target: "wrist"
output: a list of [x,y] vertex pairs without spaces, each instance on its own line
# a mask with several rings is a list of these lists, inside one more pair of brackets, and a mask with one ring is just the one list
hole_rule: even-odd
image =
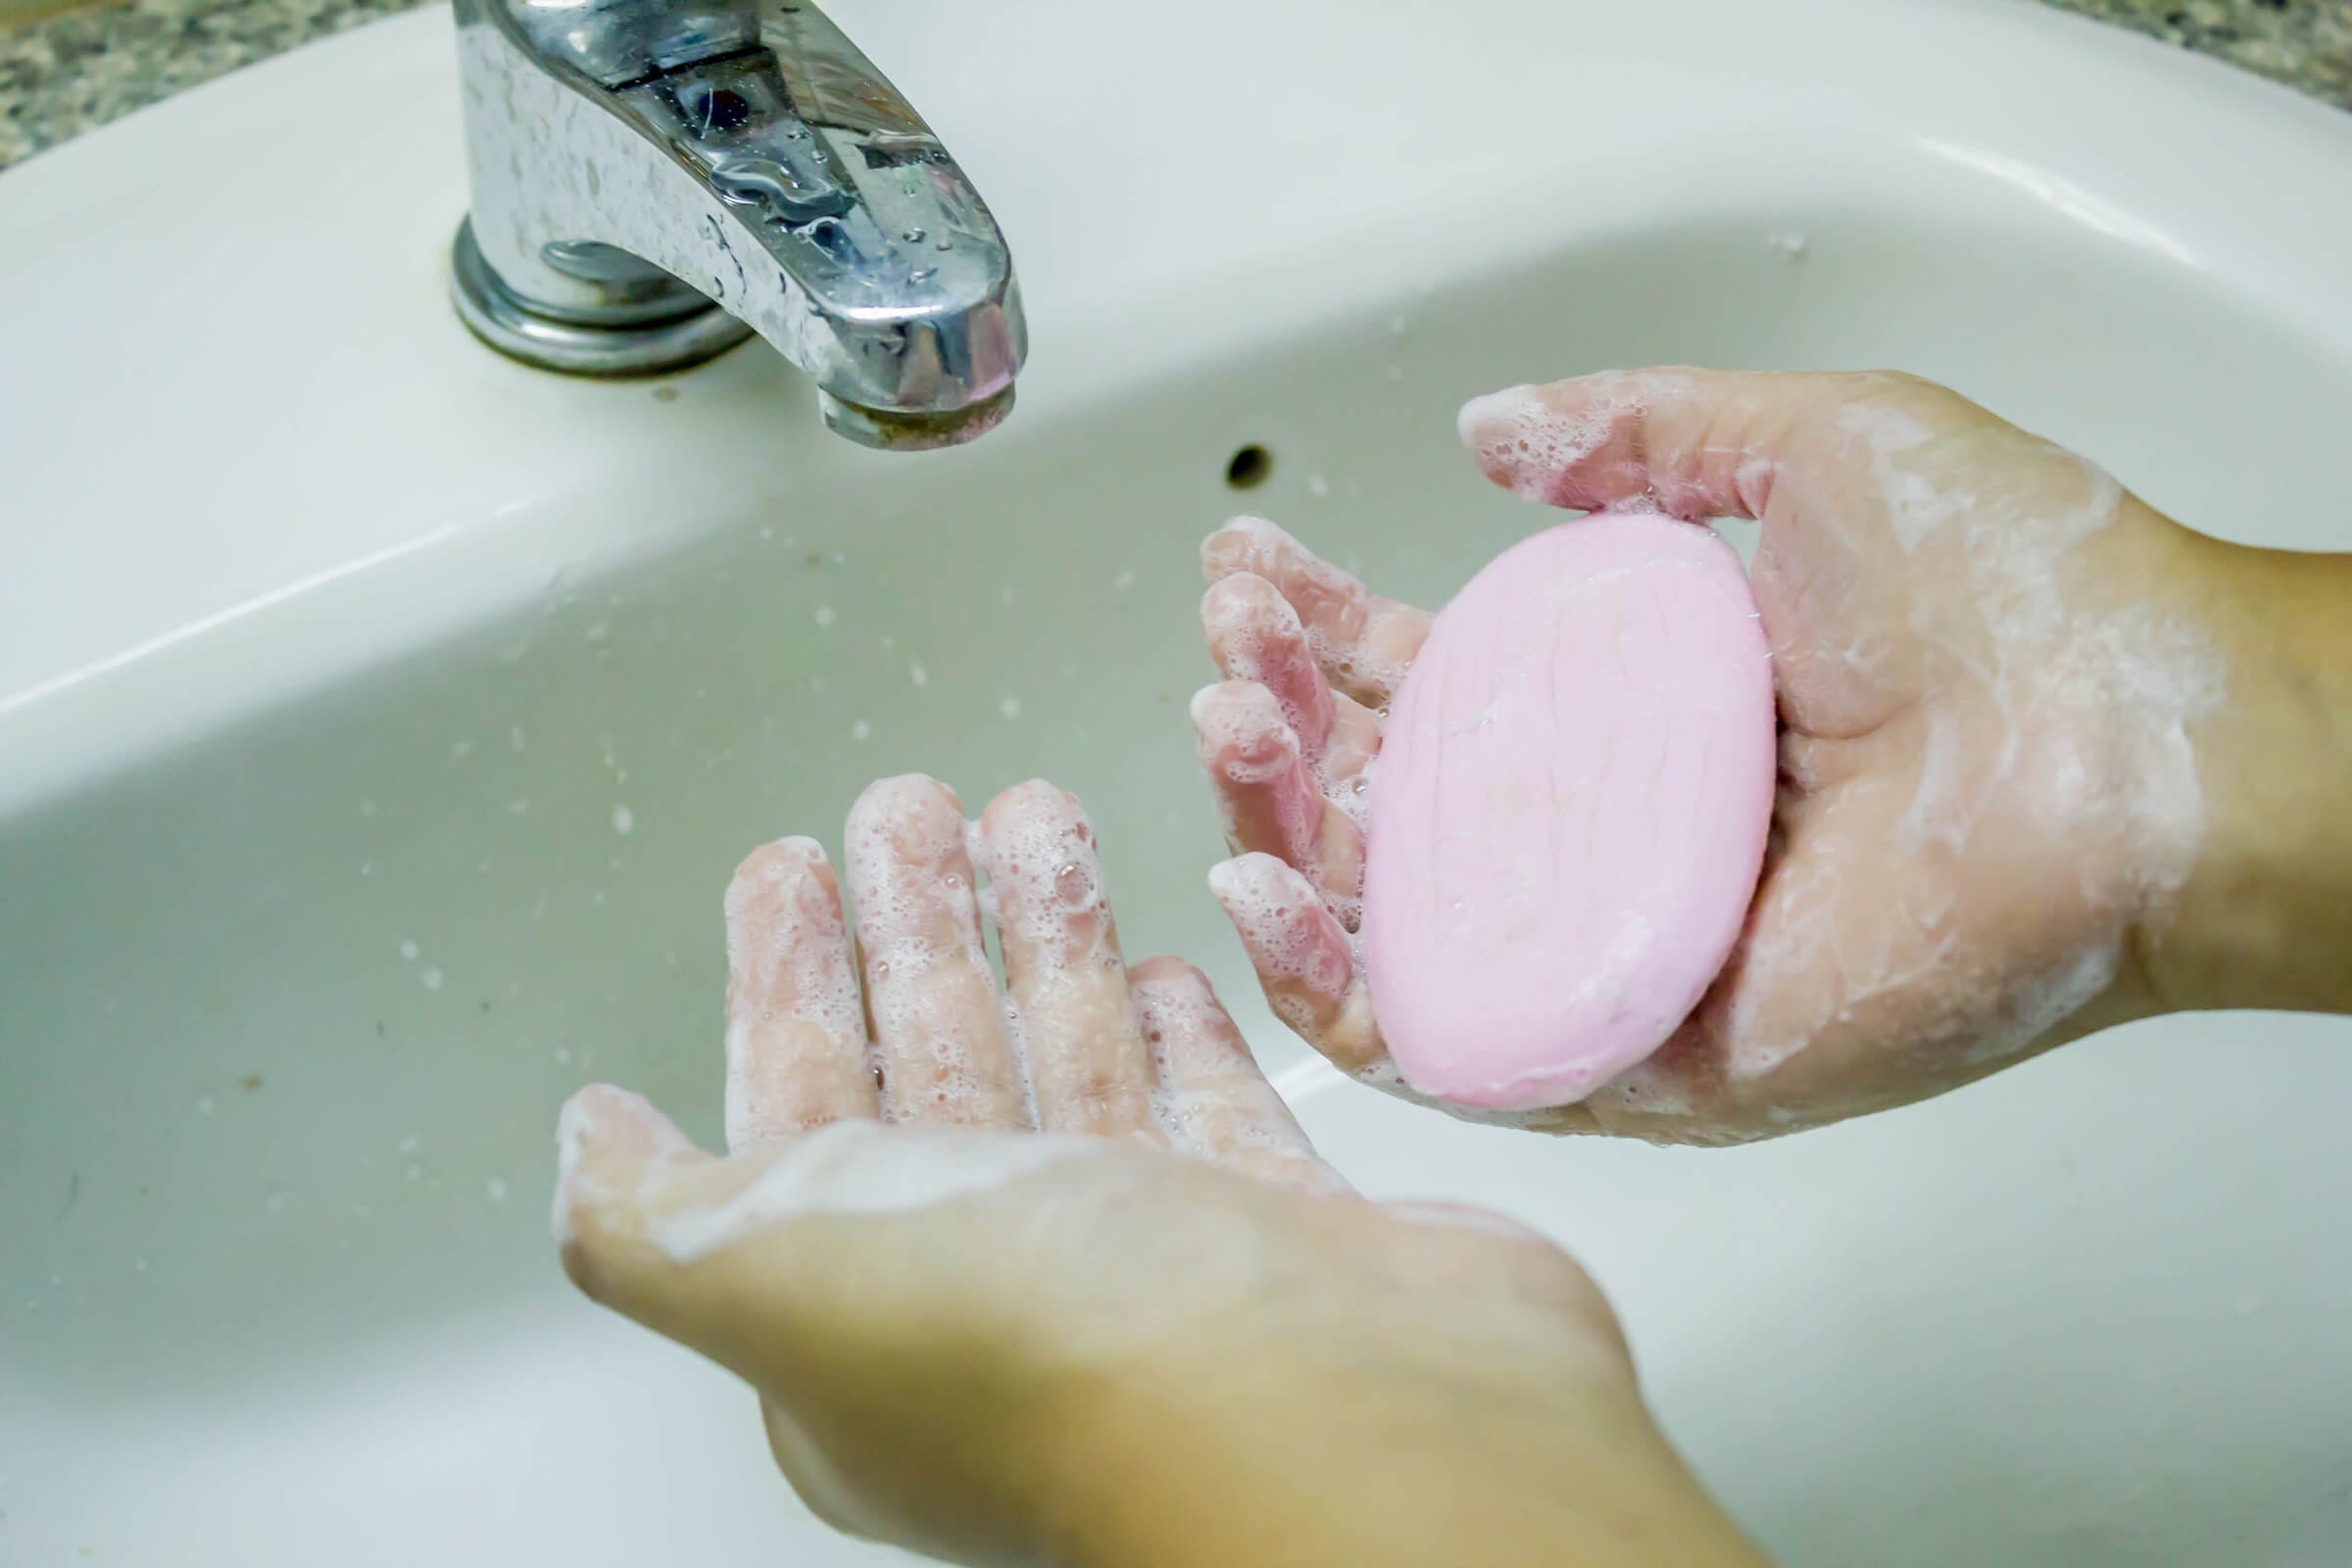
[[1581,1370],[1551,1389],[1541,1372],[1488,1386],[1446,1367],[1335,1364],[1317,1375],[1313,1353],[1293,1361],[1264,1347],[1256,1360],[1265,1377],[1241,1376],[1250,1362],[1230,1355],[1168,1378],[1142,1373],[1102,1389],[1070,1433],[1047,1559],[1076,1568],[1223,1568],[1236,1563],[1300,1568],[1390,1562],[1488,1568],[1536,1562],[1572,1562],[1605,1568],[1764,1568],[1764,1559],[1739,1535],[1658,1432],[1622,1368],[1597,1387]]
[[2185,613],[2213,643],[2224,671],[2221,700],[2189,726],[2204,823],[2193,864],[2177,894],[2149,915],[2138,950],[2152,985],[2170,1009],[2250,1008],[2352,1012],[2352,557],[2257,550],[2186,534],[2178,592]]

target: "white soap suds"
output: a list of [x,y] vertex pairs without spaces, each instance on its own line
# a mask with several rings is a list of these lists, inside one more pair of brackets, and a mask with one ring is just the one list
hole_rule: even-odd
[[937,983],[942,973],[990,976],[965,822],[952,797],[931,779],[910,775],[877,782],[858,798],[845,831],[846,869],[866,972],[866,1004],[878,1040],[920,1042],[929,1054],[916,1077],[894,1065],[885,1089],[891,1115],[975,1123],[1003,1086],[995,1065],[998,1041],[974,1033],[983,1026],[960,1002],[964,989]]
[[[1400,646],[1396,638],[1400,608],[1375,598],[1356,577],[1313,555],[1277,524],[1256,515],[1235,516],[1203,544],[1203,563],[1213,580],[1244,572],[1268,580],[1291,602],[1315,605],[1316,614],[1299,613],[1306,646],[1342,688],[1367,687],[1391,693],[1401,683],[1418,645],[1418,629]],[[1424,630],[1427,619],[1407,611],[1402,617]],[[1333,636],[1333,627],[1343,628],[1345,639]]]
[[1506,476],[1514,492],[1529,500],[1550,502],[1559,476],[1597,451],[1608,438],[1621,407],[1613,405],[1574,414],[1557,411],[1534,384],[1523,384],[1468,400],[1457,415],[1457,435],[1487,471]]
[[729,1147],[741,1147],[751,1138],[775,1130],[762,1125],[765,1071],[791,1068],[798,1058],[779,1055],[788,1044],[801,1054],[817,1048],[807,1038],[779,1041],[777,1032],[801,1025],[819,1042],[854,1051],[863,1048],[864,1022],[846,925],[838,900],[827,891],[822,875],[828,864],[823,850],[812,839],[793,838],[773,843],[748,857],[728,886],[723,905],[727,958],[725,1115]]
[[648,1218],[645,1238],[677,1262],[692,1262],[782,1223],[810,1216],[885,1216],[974,1199],[1057,1165],[1091,1160],[1103,1163],[1116,1146],[1095,1139],[1034,1134],[979,1134],[940,1129],[893,1129],[869,1122],[840,1122],[791,1141],[750,1187],[709,1209]]
[[1347,994],[1354,969],[1355,957],[1337,920],[1305,878],[1271,854],[1250,854],[1211,866],[1207,885],[1239,933],[1260,978],[1272,984],[1300,992],[1326,1006],[1338,1006]]

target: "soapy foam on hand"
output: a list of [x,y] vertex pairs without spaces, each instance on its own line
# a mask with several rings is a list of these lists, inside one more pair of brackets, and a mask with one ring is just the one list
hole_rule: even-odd
[[[882,1216],[978,1198],[1055,1165],[1092,1159],[1103,1163],[1106,1176],[1119,1147],[1100,1140],[1036,1134],[976,1133],[954,1129],[893,1129],[871,1121],[845,1121],[785,1141],[763,1155],[764,1166],[735,1193],[713,1203],[670,1207],[681,1174],[712,1162],[640,1096],[600,1086],[575,1095],[564,1106],[558,1127],[559,1168],[551,1229],[560,1246],[575,1241],[574,1215],[618,1204],[631,1212],[644,1239],[678,1263],[690,1263],[792,1219],[816,1216]],[[594,1146],[615,1140],[643,1141],[646,1146],[622,1184],[604,1176]]]
[[839,903],[826,895],[817,873],[827,865],[823,850],[811,839],[782,840],[752,856],[725,892],[724,909],[729,984],[725,1046],[727,1137],[731,1147],[742,1147],[750,1138],[773,1130],[753,1125],[761,1098],[755,1079],[763,1073],[791,1070],[781,1036],[797,1026],[831,1042],[863,1043],[864,1020]]
[[983,1134],[945,1129],[891,1129],[872,1122],[840,1122],[794,1140],[744,1190],[712,1206],[647,1218],[644,1236],[676,1262],[692,1262],[780,1224],[807,1216],[887,1216],[981,1197],[1051,1167],[1089,1158],[1101,1160],[1111,1146],[1081,1138],[1039,1134]]
[[940,1119],[970,1122],[996,1086],[983,1080],[981,1058],[997,1042],[973,1037],[973,1017],[927,980],[950,963],[985,980],[993,975],[979,922],[980,907],[963,816],[940,785],[913,774],[871,785],[853,808],[845,832],[846,856],[858,938],[868,974],[865,996],[878,1037],[924,1042],[932,1056],[922,1065],[928,1081],[907,1082],[905,1070],[887,1086],[895,1110],[919,1104]]

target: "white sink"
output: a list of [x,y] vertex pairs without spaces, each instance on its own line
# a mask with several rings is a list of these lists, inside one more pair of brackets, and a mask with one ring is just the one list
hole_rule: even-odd
[[[1263,510],[1400,592],[1436,600],[1536,517],[1478,482],[1450,433],[1457,401],[1499,383],[1616,365],[1897,366],[1941,378],[2107,463],[2158,505],[2212,531],[2284,545],[2352,548],[2337,469],[2352,405],[2352,121],[2247,78],[2022,5],[1469,0],[1376,26],[1339,0],[1219,0],[1113,13],[1073,0],[859,0],[842,18],[947,134],[1013,237],[1036,334],[1018,415],[969,450],[881,457],[823,434],[809,390],[758,344],[669,384],[583,385],[509,366],[468,339],[442,298],[442,252],[465,203],[449,23],[438,10],[365,29],[188,95],[0,177],[0,1562],[200,1565],[879,1561],[810,1522],[771,1471],[742,1390],[570,1294],[543,1235],[554,1107],[589,1077],[628,1083],[716,1135],[720,885],[740,851],[784,830],[829,832],[868,777],[918,766],[984,793],[1044,772],[1094,807],[1130,943],[1207,960],[1325,1148],[1367,1188],[1497,1202],[1560,1235],[1612,1289],[1670,1432],[1741,1519],[1788,1564],[2321,1564],[2352,1551],[2351,1026],[2235,1015],[2126,1031],[1935,1103],[1774,1146],[1716,1153],[1542,1141],[1452,1125],[1334,1080],[1264,1017],[1200,876],[1217,848],[1183,704],[1209,673],[1193,626],[1196,540],[1232,509]],[[1223,472],[1246,443],[1272,453],[1272,478],[1244,500]]]

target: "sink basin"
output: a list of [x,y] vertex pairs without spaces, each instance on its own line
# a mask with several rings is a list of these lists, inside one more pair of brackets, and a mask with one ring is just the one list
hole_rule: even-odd
[[[1184,710],[1209,672],[1194,627],[1196,541],[1230,511],[1263,511],[1400,593],[1437,601],[1538,518],[1477,481],[1450,431],[1459,399],[1500,383],[1617,365],[1901,366],[2100,458],[2159,506],[2217,533],[2290,547],[2352,549],[2332,461],[2352,417],[2352,120],[2205,64],[2020,5],[1960,1],[1461,3],[1377,27],[1338,0],[1221,0],[1117,17],[1064,0],[860,0],[840,18],[953,141],[1015,243],[1035,334],[1018,416],[970,449],[878,456],[824,434],[810,389],[756,345],[668,383],[584,384],[520,368],[479,348],[442,297],[442,253],[465,200],[448,17],[424,11],[313,47],[147,112],[0,177],[0,1561],[201,1565],[885,1561],[814,1524],[769,1468],[751,1399],[727,1378],[573,1297],[544,1238],[554,1107],[587,1078],[635,1086],[716,1140],[722,881],[745,848],[785,831],[831,833],[864,780],[922,767],[980,799],[1034,772],[1076,788],[1096,811],[1130,948],[1198,955],[1332,1157],[1370,1191],[1492,1201],[1560,1236],[1612,1290],[1668,1430],[1746,1526],[1788,1564],[2319,1564],[2352,1543],[2352,1259],[2330,1198],[2352,1189],[2352,1024],[2226,1014],[2121,1031],[1940,1101],[1773,1146],[1713,1152],[1550,1142],[1450,1124],[1336,1080],[1266,1017],[1201,880],[1216,839]],[[1246,494],[1227,468],[1250,445],[1271,461]]]

